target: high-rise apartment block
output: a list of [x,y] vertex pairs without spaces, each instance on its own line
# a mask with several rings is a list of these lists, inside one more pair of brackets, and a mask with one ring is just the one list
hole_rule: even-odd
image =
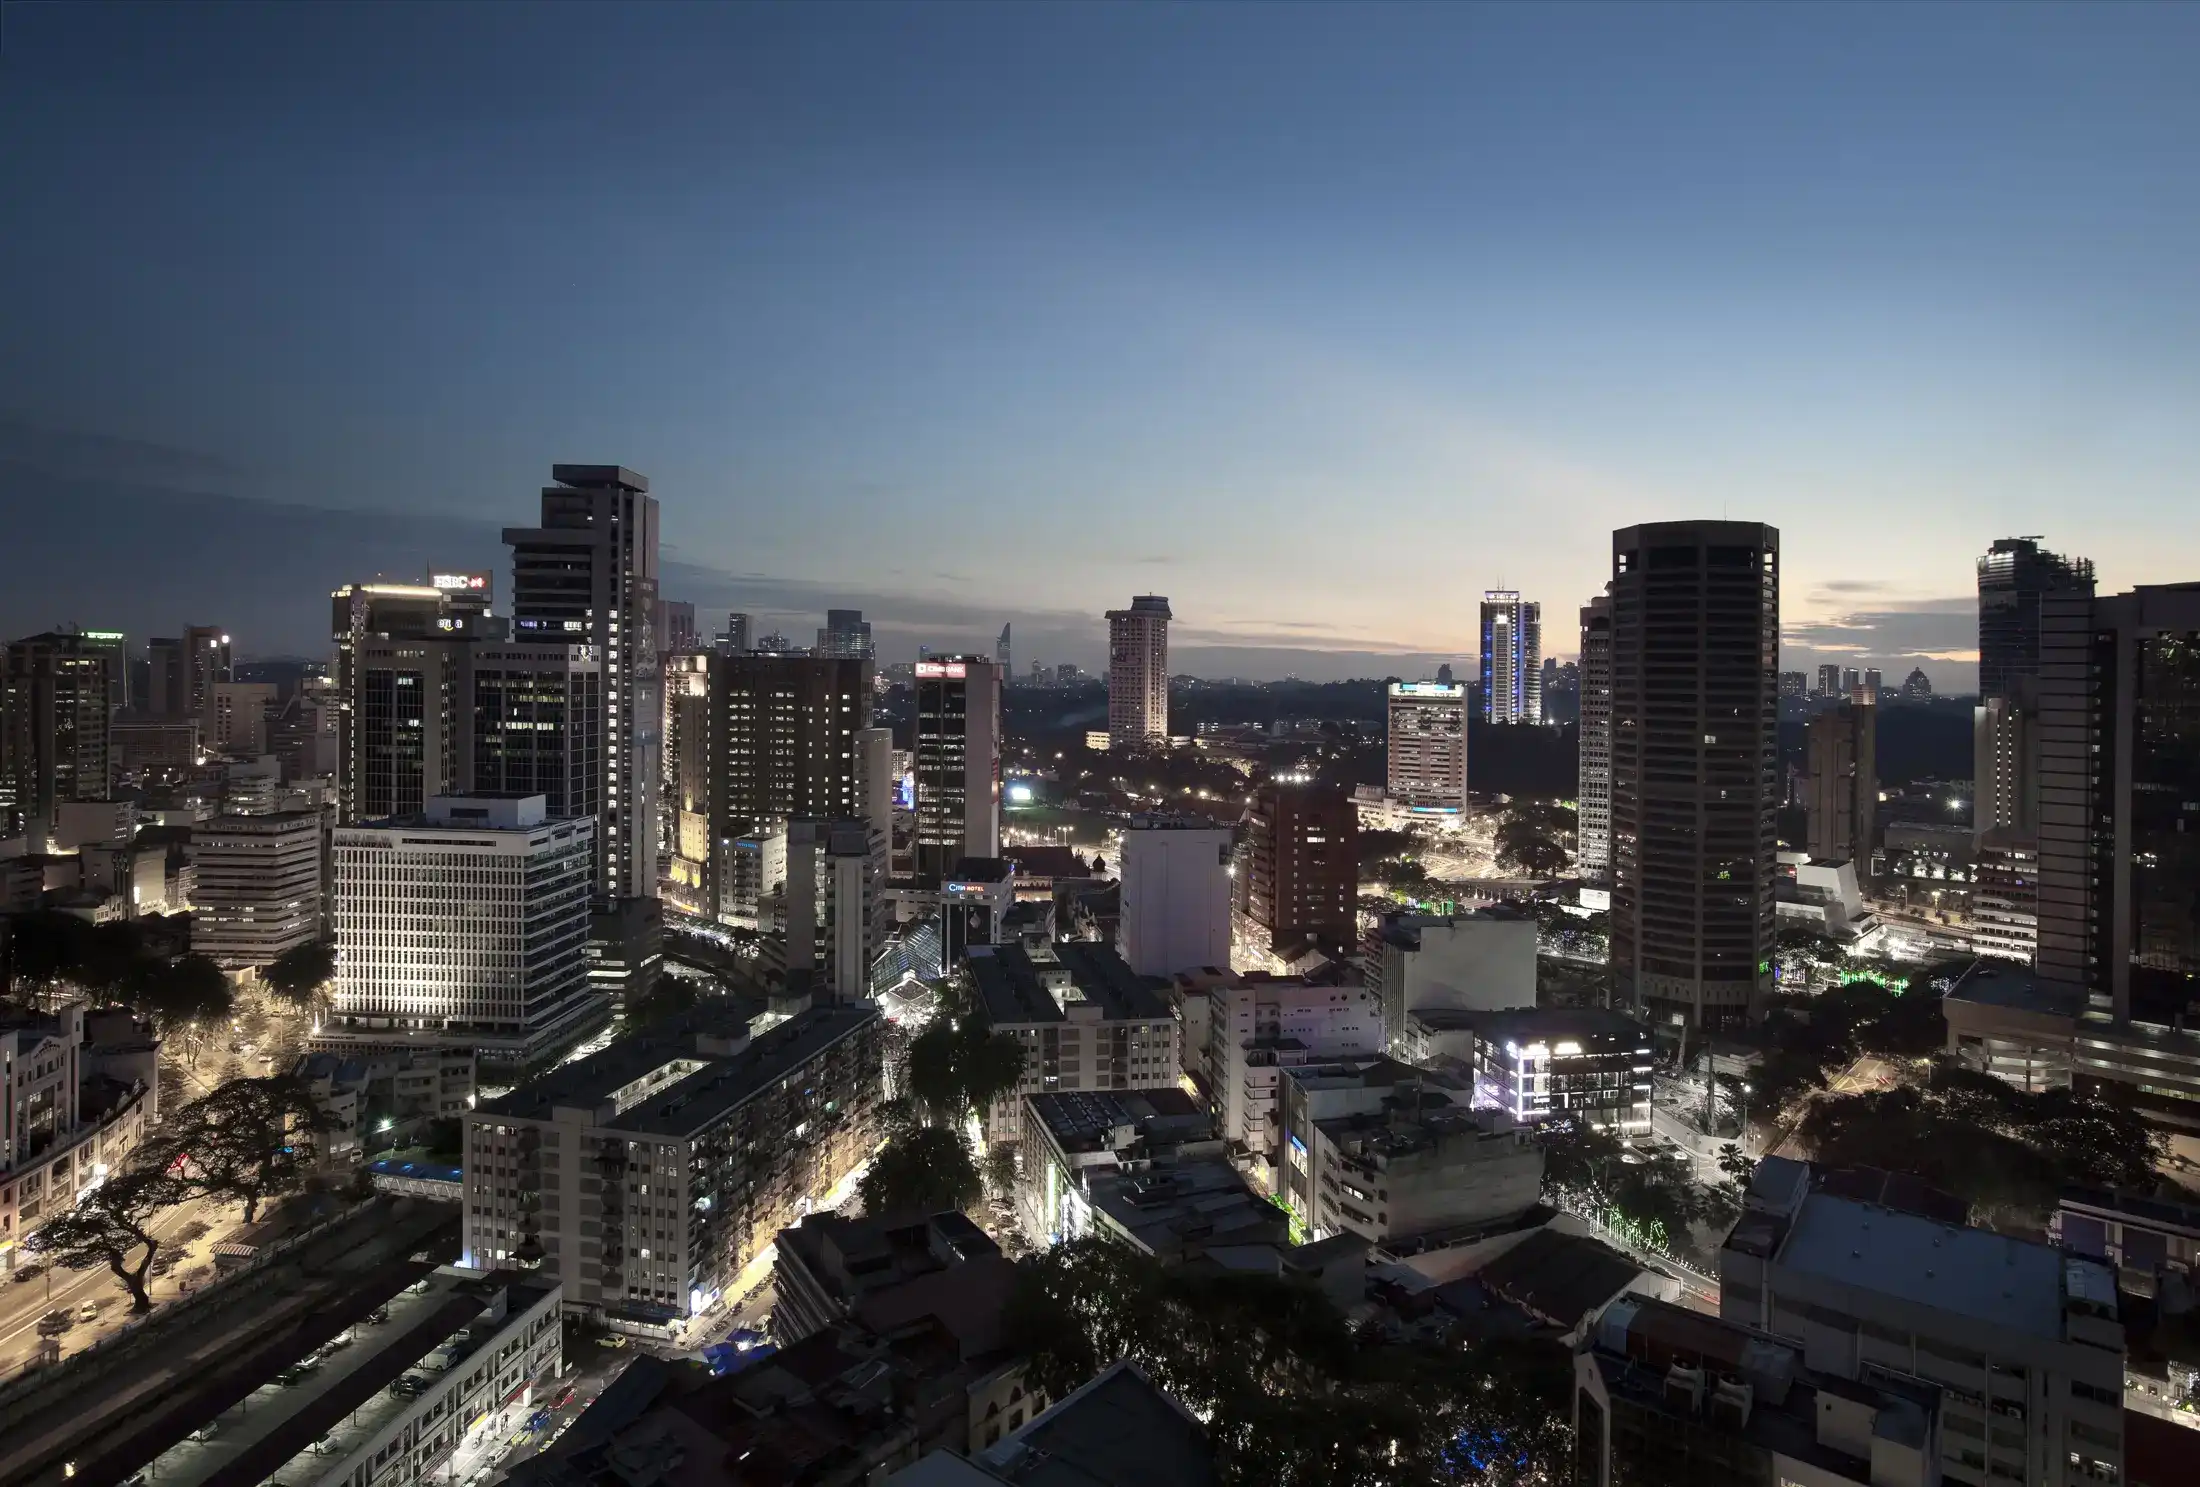
[[1485,721],[1501,724],[1542,722],[1542,689],[1540,603],[1524,601],[1516,591],[1485,591],[1481,607],[1481,681]]
[[786,825],[785,913],[785,966],[790,990],[801,988],[800,975],[816,999],[852,1002],[869,998],[871,967],[883,943],[881,906],[887,866],[884,844],[864,819],[833,821],[799,820]]
[[1877,706],[1866,700],[1844,703],[1816,714],[1808,722],[1806,794],[1809,854],[1819,861],[1857,863],[1859,877],[1868,876],[1875,833],[1878,799],[1876,756]]
[[1000,850],[1000,668],[996,662],[979,656],[944,656],[923,660],[916,664],[915,785],[915,864],[918,874],[937,877],[951,874],[964,858],[997,858]]
[[752,648],[753,626],[752,615],[740,612],[729,612],[725,629],[718,638],[715,648],[719,654],[737,654],[747,652]]
[[1809,678],[1806,672],[1798,671],[1782,671],[1779,675],[1779,695],[1783,701],[1795,700],[1799,701],[1808,698]]
[[482,1104],[466,1120],[465,1262],[485,1267],[525,1255],[562,1284],[568,1306],[657,1326],[681,1321],[726,1298],[747,1265],[872,1152],[877,1143],[884,1024],[869,1005],[823,1005],[769,1026],[762,1004],[715,999],[667,1026],[625,1038]]
[[182,639],[183,676],[179,698],[188,716],[205,717],[212,703],[216,684],[234,680],[231,636],[219,626],[187,626]]
[[755,916],[754,902],[741,884],[743,844],[768,839],[792,819],[847,819],[863,815],[867,805],[861,778],[863,737],[871,725],[872,663],[855,658],[744,652],[709,658],[703,708],[676,695],[680,733],[675,762],[685,791],[699,772],[709,791],[709,830],[702,844],[710,848],[703,897],[709,915],[731,921]]
[[1817,670],[1817,688],[1814,695],[1822,699],[1830,699],[1846,695],[1842,685],[1841,668],[1834,664],[1821,664]]
[[47,632],[6,645],[0,664],[0,835],[23,835],[35,851],[43,851],[55,828],[59,807],[68,802],[108,799],[114,782],[111,703],[113,656],[108,649],[73,632]]
[[1577,864],[1584,881],[1599,888],[1608,887],[1612,870],[1612,620],[1609,594],[1593,598],[1580,612],[1580,674],[1579,771],[1577,791]]
[[323,906],[322,818],[318,811],[278,811],[266,814],[220,816],[194,829],[193,852],[196,868],[192,947],[228,969],[269,966],[286,951],[319,938]]
[[514,564],[513,635],[517,638],[591,645],[602,663],[602,747],[599,752],[597,893],[616,899],[655,896],[656,810],[661,720],[657,640],[652,631],[658,595],[659,512],[645,477],[617,466],[560,464],[552,467],[553,485],[542,488],[540,525],[504,530]]
[[1121,911],[1116,944],[1126,962],[1138,975],[1165,976],[1204,967],[1228,968],[1231,957],[1231,892],[1232,830],[1195,818],[1137,814],[1128,821],[1120,851]]
[[1656,1022],[1727,1028],[1755,1018],[1772,986],[1778,756],[1779,540],[1775,528],[1752,523],[1699,521],[1650,524],[1618,530],[1613,537],[1613,878],[1610,950],[1615,1004]]
[[1463,814],[1466,803],[1468,742],[1466,688],[1458,683],[1420,682],[1391,682],[1387,689],[1388,793],[1392,800],[1423,812]]
[[1273,777],[1259,788],[1245,814],[1234,885],[1234,962],[1240,970],[1269,970],[1276,961],[1288,962],[1313,949],[1335,960],[1357,942],[1357,814],[1347,793],[1297,777]]
[[542,797],[464,796],[433,797],[421,817],[336,828],[334,836],[334,924],[340,964],[331,1019],[317,1036],[328,1047],[469,1046],[487,1063],[522,1065],[563,1041],[608,1009],[589,989],[584,949],[589,934],[595,824],[592,818],[550,819]]
[[1162,980],[1137,975],[1110,946],[1085,941],[1060,941],[1031,951],[1016,943],[971,946],[967,963],[980,1017],[989,1030],[1015,1036],[1026,1053],[1019,1090],[995,1102],[985,1114],[988,1141],[1017,1141],[1022,1133],[1023,1095],[1072,1091],[1125,1090],[1173,1087],[1181,1077],[1179,1031]]
[[1108,731],[1111,747],[1118,750],[1162,747],[1168,735],[1168,628],[1172,615],[1167,598],[1156,595],[1135,596],[1129,608],[1108,611],[1110,646]]
[[1974,763],[1973,822],[1980,832],[1999,829],[2035,832],[2039,807],[2037,679],[2033,676],[2020,683],[2029,701],[2022,702],[2011,696],[1984,698],[1974,711],[1973,753]]

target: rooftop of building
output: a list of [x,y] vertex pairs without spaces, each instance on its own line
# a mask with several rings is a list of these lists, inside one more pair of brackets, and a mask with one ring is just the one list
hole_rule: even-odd
[[1015,863],[1003,857],[964,857],[957,860],[953,870],[946,877],[945,881],[952,883],[971,883],[996,884],[1008,881],[1015,873]]
[[1002,857],[1014,865],[1020,876],[1045,878],[1062,877],[1087,877],[1091,875],[1090,863],[1073,848],[1065,845],[1035,845],[1003,848]]
[[1436,1094],[1426,1093],[1410,1104],[1393,1097],[1380,1112],[1340,1116],[1315,1122],[1328,1142],[1359,1157],[1389,1159],[1433,1150],[1461,1138],[1518,1140],[1511,1123],[1494,1111],[1475,1111]]
[[834,1212],[812,1213],[792,1227],[779,1231],[776,1242],[781,1254],[796,1256],[820,1280],[847,1292],[866,1292],[953,1267],[981,1256],[999,1254],[998,1246],[963,1213],[948,1210],[942,1213],[851,1217]]
[[1169,1144],[1206,1139],[1213,1135],[1213,1121],[1203,1105],[1178,1087],[1164,1087],[1138,1091],[1064,1091],[1026,1096],[1028,1114],[1040,1122],[1065,1152],[1109,1150],[1115,1132],[1129,1126],[1137,1139],[1150,1144]]
[[2053,1341],[2062,1339],[2066,1263],[2064,1255],[2053,1247],[1820,1192],[1806,1196],[1775,1253],[1778,1266],[1826,1281]]
[[2041,979],[2031,967],[1991,957],[1982,957],[1946,994],[1947,999],[2050,1016],[2075,1018],[2085,1010],[2086,995],[2082,987]]
[[1589,1237],[1544,1227],[1482,1266],[1473,1276],[1490,1294],[1512,1304],[1543,1325],[1570,1332],[1591,1311],[1606,1304],[1638,1280],[1644,1268],[1631,1257]]
[[1232,1243],[1289,1242],[1288,1218],[1278,1206],[1253,1193],[1241,1176],[1225,1159],[1204,1158],[1130,1171],[1103,1169],[1087,1178],[1087,1196],[1091,1206],[1147,1251],[1165,1258],[1180,1257],[1189,1249]]
[[1575,1038],[1640,1038],[1643,1051],[1649,1053],[1649,1034],[1642,1024],[1614,1010],[1602,1008],[1524,1008],[1493,1010],[1422,1008],[1407,1015],[1432,1030],[1473,1030],[1494,1042],[1523,1042]]
[[1171,1017],[1165,978],[1138,976],[1109,944],[1091,941],[1057,941],[1049,949],[1052,961],[1037,961],[1021,945],[972,946],[967,967],[988,1021],[994,1025],[1066,1022],[1067,1014],[1042,975],[1057,972],[1067,980],[1066,1000],[1096,1004],[1106,1021],[1162,1020]]
[[[836,1043],[876,1021],[879,1013],[869,1004],[834,1004],[809,1008],[752,1038],[749,1029],[766,1005],[753,998],[717,999],[643,1032],[624,1038],[585,1058],[561,1066],[478,1108],[476,1115],[548,1120],[557,1108],[603,1109],[622,1097],[633,1099],[628,1107],[598,1121],[606,1129],[661,1136],[679,1136],[709,1129],[750,1099]],[[636,1098],[633,1087],[662,1070],[665,1081]]]
[[1286,1076],[1310,1089],[1388,1088],[1404,1084],[1422,1085],[1437,1090],[1471,1095],[1472,1084],[1451,1075],[1422,1068],[1385,1055],[1328,1060],[1291,1069]]
[[[1590,1355],[1611,1395],[1644,1410],[1701,1420],[1761,1447],[1851,1482],[1881,1481],[1872,1458],[1885,1446],[1923,1455],[1939,1408],[1938,1389],[1892,1383],[1865,1385],[1807,1370],[1797,1349],[1744,1327],[1645,1296],[1629,1294],[1608,1304],[1589,1330]],[[1859,1407],[1845,1410],[1819,1398],[1821,1392]],[[1690,1370],[1699,1373],[1695,1393],[1687,1385]],[[1863,1445],[1865,1456],[1843,1448]]]
[[1193,1416],[1126,1359],[1115,1364],[978,1457],[986,1468],[1018,1487],[1214,1487],[1219,1480],[1205,1430]]

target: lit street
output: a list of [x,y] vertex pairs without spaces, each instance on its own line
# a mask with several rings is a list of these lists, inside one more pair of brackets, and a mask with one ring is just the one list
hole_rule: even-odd
[[[41,1318],[54,1311],[68,1311],[73,1323],[56,1338],[63,1357],[80,1351],[127,1323],[132,1315],[127,1290],[105,1265],[81,1272],[44,1264],[43,1273],[31,1279],[0,1282],[0,1376],[12,1376],[37,1356],[41,1339],[36,1328]],[[239,1211],[235,1206],[192,1199],[161,1218],[154,1231],[164,1242],[158,1261],[180,1252],[164,1243],[196,1228],[200,1232],[183,1246],[174,1266],[163,1265],[166,1275],[150,1275],[148,1290],[157,1308],[214,1278],[212,1248],[235,1229]],[[86,1302],[98,1307],[92,1320],[78,1318]]]

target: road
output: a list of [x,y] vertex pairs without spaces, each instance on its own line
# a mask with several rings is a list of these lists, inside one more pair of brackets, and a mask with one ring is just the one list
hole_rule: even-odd
[[[77,1352],[131,1320],[128,1291],[106,1266],[80,1272],[47,1265],[43,1274],[29,1281],[11,1280],[0,1286],[0,1377],[11,1377],[36,1356],[39,1344],[37,1322],[51,1310],[66,1310],[73,1316],[86,1301],[97,1303],[100,1313],[94,1322],[75,1322],[59,1339],[64,1355]],[[234,1229],[238,1211],[226,1205],[195,1199],[178,1206],[157,1222],[154,1231],[166,1250],[179,1233],[197,1224],[205,1232],[183,1247],[183,1257],[166,1277],[153,1277],[148,1289],[157,1306],[184,1294],[187,1278],[201,1284],[211,1278],[212,1247]]]
[[[1826,1094],[1848,1095],[1892,1088],[1897,1083],[1893,1066],[1876,1057],[1866,1055],[1860,1057],[1828,1083]],[[1766,1148],[1767,1154],[1805,1160],[1809,1155],[1794,1138],[1808,1112],[1813,1096],[1805,1099],[1793,1121]]]

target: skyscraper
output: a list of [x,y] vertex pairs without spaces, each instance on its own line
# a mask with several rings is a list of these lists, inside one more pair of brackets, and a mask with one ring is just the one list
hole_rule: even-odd
[[1586,883],[1608,888],[1612,870],[1612,605],[1608,593],[1594,598],[1580,610],[1580,696],[1578,808],[1578,867]]
[[540,526],[504,530],[514,566],[514,638],[585,643],[594,647],[603,667],[603,743],[600,758],[597,891],[612,898],[654,897],[660,712],[657,642],[652,632],[658,593],[659,510],[645,477],[620,466],[559,464],[552,468],[553,485],[542,488]]
[[875,657],[871,625],[863,619],[861,610],[848,609],[828,609],[826,626],[818,630],[816,648],[818,654],[834,658],[870,660]]
[[996,660],[999,666],[1002,684],[1004,688],[1012,683],[1015,676],[1012,660],[1012,647],[1011,624],[1004,623],[998,640]]
[[1858,879],[1867,879],[1875,829],[1879,787],[1876,769],[1876,706],[1868,700],[1845,703],[1812,716],[1807,729],[1807,776],[1808,846],[1812,859],[1855,862]]
[[1485,720],[1492,723],[1539,723],[1542,719],[1542,683],[1539,603],[1523,601],[1517,591],[1485,591],[1481,608],[1481,679]]
[[1259,788],[1245,813],[1234,882],[1234,969],[1266,970],[1311,948],[1338,959],[1357,943],[1357,814],[1344,790],[1295,777],[1272,778]]
[[1979,833],[2000,830],[2031,834],[2037,829],[2039,787],[2037,677],[2022,680],[2019,688],[2034,700],[2029,707],[2008,696],[1983,699],[1974,709],[1974,772],[1973,825]]
[[1779,691],[1782,701],[1807,699],[1809,678],[1806,673],[1799,671],[1782,671],[1779,676]]
[[717,837],[735,836],[794,818],[838,819],[861,815],[858,734],[871,726],[872,664],[860,659],[791,654],[747,653],[710,658],[708,677],[711,812]]
[[1463,685],[1434,682],[1396,682],[1388,685],[1387,787],[1390,797],[1413,808],[1456,814],[1465,811],[1467,783],[1467,739],[1466,690]]
[[752,616],[742,612],[728,612],[726,628],[719,637],[716,649],[722,654],[737,654],[750,651],[752,643]]
[[1815,695],[1821,698],[1833,698],[1842,695],[1841,670],[1837,664],[1821,664],[1817,670],[1817,690]]
[[1135,596],[1129,608],[1108,611],[1110,650],[1108,724],[1111,747],[1118,750],[1160,747],[1168,736],[1168,627],[1172,616],[1167,598],[1155,595]]
[[943,877],[952,873],[963,858],[997,858],[1000,851],[1000,671],[996,662],[978,656],[944,656],[916,663],[915,792],[916,823],[915,869],[922,876]]
[[110,649],[71,632],[47,632],[5,646],[0,673],[0,836],[23,835],[34,852],[46,851],[60,805],[67,802],[110,799],[113,784],[111,672],[115,659]]
[[[396,698],[387,685],[419,685],[417,678],[403,684],[374,683],[371,724],[363,657],[372,642],[393,640],[443,641],[438,623],[450,613],[447,593],[431,584],[349,583],[331,593],[332,693],[336,710],[339,821],[350,822],[421,809],[427,796],[392,784],[386,777],[392,748],[402,748],[403,741],[390,735],[391,727],[444,727],[452,699],[439,697],[428,713],[435,721],[423,725],[419,716],[420,697]],[[437,779],[427,792],[460,788],[458,781]],[[161,690],[162,662],[155,657],[155,691]],[[377,652],[384,670],[395,657],[386,649]],[[365,783],[371,773],[383,776],[371,790]],[[405,716],[393,723],[393,711]],[[371,725],[375,742],[367,742]]]
[[2091,560],[2067,558],[2043,549],[2035,536],[1998,539],[1978,561],[1980,698],[2016,696],[2022,683],[2039,675],[2041,602],[2046,594],[2069,592],[2093,593],[2094,572]]
[[234,680],[230,635],[218,626],[187,626],[183,638],[184,689],[182,701],[188,716],[205,718],[212,702],[216,683]]
[[1772,983],[1778,750],[1779,546],[1777,529],[1751,522],[1699,521],[1647,524],[1614,532],[1612,590],[1612,745],[1614,870],[1610,941],[1614,1000],[1664,1023],[1735,1027],[1757,1015]]

